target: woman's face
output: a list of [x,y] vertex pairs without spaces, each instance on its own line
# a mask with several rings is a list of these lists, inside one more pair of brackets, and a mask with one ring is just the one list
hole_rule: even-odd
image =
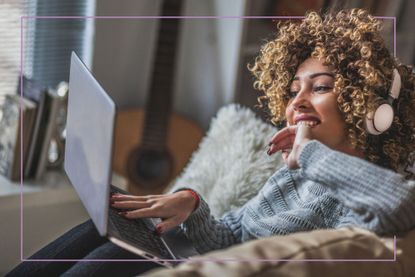
[[333,92],[334,84],[334,74],[332,68],[325,66],[321,60],[309,58],[298,67],[290,88],[290,99],[286,111],[287,125],[296,125],[299,121],[306,120],[311,127],[311,133],[313,138],[318,140],[332,149],[353,155],[362,156],[361,153],[357,153],[347,141],[346,125],[338,107],[337,100],[337,95]]

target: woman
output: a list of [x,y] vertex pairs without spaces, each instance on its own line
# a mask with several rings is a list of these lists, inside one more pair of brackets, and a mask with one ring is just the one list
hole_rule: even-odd
[[[395,61],[386,48],[379,34],[381,23],[362,10],[350,10],[323,18],[311,11],[303,21],[279,25],[277,38],[264,45],[258,58],[250,69],[256,77],[255,87],[265,94],[258,99],[269,106],[275,124],[287,124],[271,140],[268,155],[282,150],[283,158],[287,165],[275,172],[256,196],[239,209],[226,213],[219,221],[212,217],[207,203],[195,192],[185,189],[166,195],[140,196],[115,195],[111,197],[112,207],[125,210],[119,214],[127,218],[159,217],[164,219],[157,227],[157,232],[162,233],[174,226],[181,224],[183,229],[200,253],[223,248],[249,240],[274,235],[280,235],[325,228],[337,228],[353,225],[368,229],[380,235],[393,235],[415,228],[415,181],[407,181],[413,174],[405,170],[407,165],[413,163],[413,158],[408,154],[415,151],[415,115],[412,111],[415,107],[415,78],[410,68]],[[126,258],[134,255],[117,247],[99,236],[91,223],[87,222],[75,228],[37,253],[32,258]],[[20,264],[11,274],[29,273],[43,275],[52,274],[103,275],[118,271],[128,275],[144,272],[147,268],[131,263],[95,263],[79,262],[75,264],[51,263]],[[393,110],[394,116],[380,118],[372,112],[391,94],[391,107],[382,106],[381,110]]]

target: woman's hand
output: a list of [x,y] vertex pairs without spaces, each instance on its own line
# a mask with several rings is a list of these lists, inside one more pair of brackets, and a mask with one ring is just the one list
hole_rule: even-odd
[[111,196],[111,206],[124,211],[118,213],[128,219],[143,218],[148,217],[161,218],[163,221],[156,226],[156,231],[160,234],[182,223],[188,218],[195,208],[196,200],[191,192],[184,190],[172,194],[160,195],[135,196],[131,195],[125,195],[116,193]]
[[301,152],[307,142],[312,139],[311,132],[311,127],[307,125],[301,120],[297,125],[288,126],[284,128],[279,131],[273,136],[269,145],[270,147],[267,153],[270,155],[278,151],[282,151],[282,156],[288,167],[288,168],[293,169],[299,168],[298,160]]

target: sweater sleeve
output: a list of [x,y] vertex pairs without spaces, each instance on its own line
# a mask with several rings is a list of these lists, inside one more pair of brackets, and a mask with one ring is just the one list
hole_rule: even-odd
[[415,226],[415,180],[405,180],[403,176],[386,168],[381,167],[362,159],[355,157],[333,150],[316,140],[313,140],[307,143],[300,154],[299,163],[302,173],[308,178],[316,182],[323,184],[328,187],[339,200],[347,207],[351,209],[352,215],[348,213],[348,217],[353,219],[351,222],[376,233],[380,235],[389,234],[395,234],[406,231]]
[[[198,194],[200,199],[199,205],[182,225],[182,228],[187,237],[192,241],[196,249],[200,253],[204,253],[210,251],[227,247],[241,242],[242,231],[241,230],[241,222],[244,212],[245,206],[235,210],[225,213],[221,219],[215,219],[213,215],[211,215],[210,209],[207,203],[200,194]],[[176,192],[182,190],[189,189],[187,188],[181,188],[175,191]]]

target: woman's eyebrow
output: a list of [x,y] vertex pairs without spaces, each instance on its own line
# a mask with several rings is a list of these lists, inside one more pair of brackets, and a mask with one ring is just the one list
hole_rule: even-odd
[[[335,77],[334,73],[328,72],[316,72],[318,73],[309,74],[311,75],[307,76],[308,77],[311,79],[315,78],[319,76],[325,75],[333,78]],[[296,76],[291,80],[294,81],[299,80],[299,78],[300,77]]]

